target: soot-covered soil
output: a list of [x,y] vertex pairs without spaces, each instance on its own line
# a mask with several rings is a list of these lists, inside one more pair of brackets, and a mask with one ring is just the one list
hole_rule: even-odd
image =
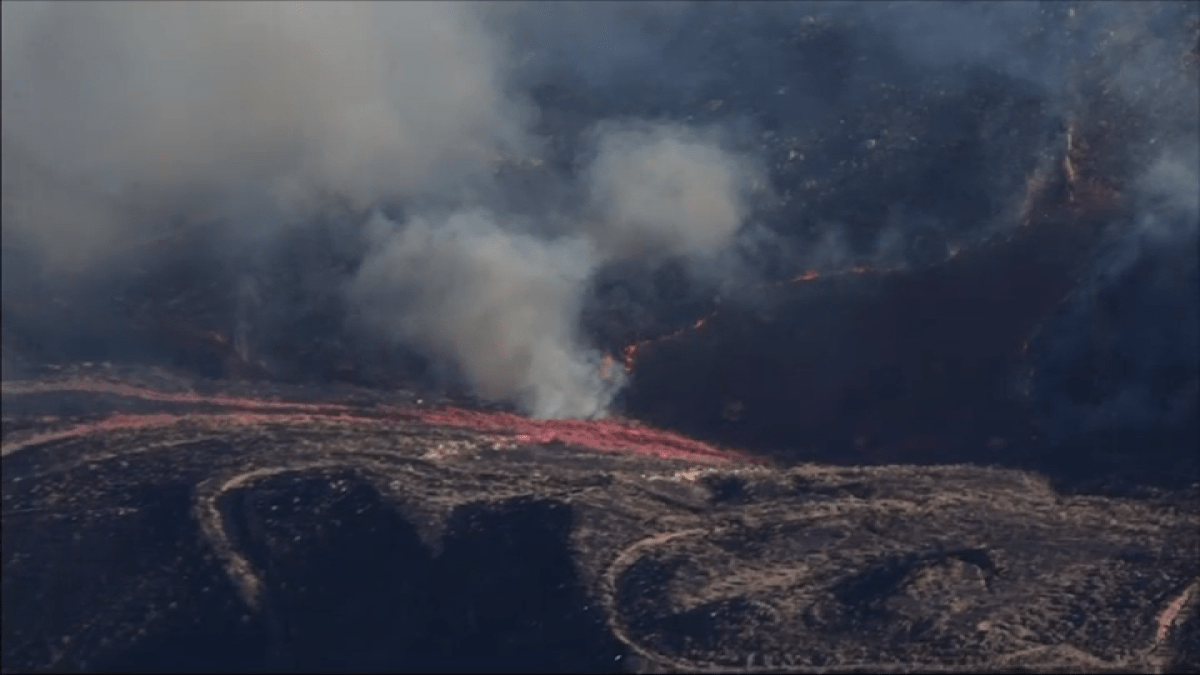
[[196,393],[208,403],[178,401],[185,383],[160,377],[157,398],[148,376],[120,391],[70,390],[70,382],[115,380],[110,370],[19,387],[6,382],[3,475],[3,662],[5,671],[354,670],[868,672],[1115,672],[1195,669],[1200,512],[1195,493],[1158,491],[1131,498],[1063,495],[1042,475],[976,466],[777,467],[732,453],[716,464],[626,451],[598,452],[582,443],[525,441],[500,426],[487,430],[428,424],[415,400],[346,391],[320,404],[302,389]]

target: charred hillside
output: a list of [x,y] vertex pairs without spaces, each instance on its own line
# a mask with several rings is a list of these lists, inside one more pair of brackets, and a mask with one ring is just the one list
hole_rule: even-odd
[[1200,668],[1200,458],[1200,9],[1189,3],[161,3],[4,3],[0,326],[4,672],[366,671],[615,672],[1192,672]]
[[586,437],[528,438],[529,429],[481,425],[478,417],[447,418],[410,400],[347,390],[338,395],[292,387],[187,390],[184,382],[159,375],[93,370],[4,390],[4,670],[12,672],[370,671],[429,670],[632,672],[732,670],[736,672],[927,672],[1069,672],[1186,671],[1195,667],[1197,495],[1156,491],[1130,498],[1063,496],[1035,474],[981,467],[763,467],[732,455],[656,455],[635,449],[599,451]]

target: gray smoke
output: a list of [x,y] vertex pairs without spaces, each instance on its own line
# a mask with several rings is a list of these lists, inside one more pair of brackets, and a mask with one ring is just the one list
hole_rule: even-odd
[[576,320],[583,284],[596,263],[588,242],[576,238],[551,241],[507,231],[491,213],[468,209],[435,221],[417,217],[401,225],[377,214],[370,225],[373,246],[351,288],[350,297],[366,309],[368,321],[391,338],[418,346],[427,352],[447,356],[462,368],[478,394],[489,399],[515,401],[527,410],[543,416],[588,416],[603,413],[616,383],[601,377],[601,355],[584,348],[577,332]]
[[634,125],[603,125],[595,130],[596,154],[583,179],[588,203],[579,221],[555,226],[562,234],[552,239],[527,233],[532,228],[505,224],[502,218],[481,209],[459,210],[438,219],[415,217],[398,224],[376,213],[369,229],[372,246],[349,292],[367,322],[397,340],[452,359],[460,367],[481,397],[514,402],[538,417],[603,415],[624,378],[617,368],[603,366],[605,356],[586,346],[578,329],[580,308],[587,282],[604,262],[671,256],[702,260],[727,248],[747,215],[746,204],[757,171],[751,160],[725,151],[701,133],[673,125],[642,123]]
[[[187,209],[192,219],[225,220],[235,229],[266,227],[266,221],[302,221],[318,207],[320,196],[334,193],[359,205],[445,191],[485,173],[497,153],[526,147],[527,110],[503,89],[503,52],[471,18],[468,6],[440,4],[116,3],[92,5],[69,3],[5,3],[3,64],[5,161],[22,170],[6,174],[5,201],[22,215],[4,223],[36,238],[47,261],[68,267],[103,262],[112,245],[145,234],[165,214]],[[98,245],[78,245],[78,237]]]
[[590,199],[600,222],[595,233],[596,243],[605,257],[621,259],[677,255],[700,259],[718,253],[727,247],[748,216],[749,196],[763,181],[758,167],[747,157],[733,155],[721,149],[712,129],[700,130],[674,125],[635,124],[602,124],[595,130],[597,155],[585,173]]
[[[951,229],[1008,224],[1032,166],[1062,151],[1060,125],[1071,114],[1090,114],[1088,100],[1120,101],[1098,112],[1128,147],[1139,226],[1129,242],[1195,239],[1196,111],[1195,6],[1183,3],[934,2],[704,3],[54,3],[2,3],[4,259],[67,279],[140,266],[145,246],[184,225],[218,231],[230,257],[264,249],[324,217],[337,205],[350,205],[342,241],[364,245],[340,297],[360,328],[454,365],[482,397],[515,403],[538,415],[602,414],[621,383],[578,326],[589,282],[606,269],[650,269],[679,262],[717,285],[775,264],[783,277],[805,267],[916,260],[920,241],[938,257]],[[265,289],[239,294],[238,349],[245,352]],[[1113,268],[1181,247],[1137,245],[1097,264]],[[776,220],[763,227],[756,208],[776,190]],[[948,146],[975,162],[943,167]],[[5,300],[23,292],[5,271]],[[977,105],[978,92],[1008,92]]]
[[[454,363],[481,397],[514,403],[539,416],[601,415],[622,380],[578,334],[579,305],[587,280],[604,261],[714,256],[729,244],[748,214],[746,197],[757,174],[753,161],[721,148],[719,134],[672,124],[630,121],[599,126],[592,135],[595,158],[576,189],[587,196],[577,213],[538,216],[557,222],[532,223],[494,211],[488,204],[498,166],[536,160],[543,141],[532,132],[537,111],[508,77],[519,61],[485,24],[486,10],[463,3],[3,3],[4,230],[8,255],[19,247],[56,275],[70,276],[132,263],[129,252],[177,222],[219,228],[233,251],[248,242],[262,243],[318,218],[333,198],[362,212],[397,204],[406,215],[395,223],[377,211],[362,231],[347,224],[346,238],[363,237],[367,250],[344,295],[363,325],[394,341]],[[245,318],[239,315],[238,345],[245,352]]]

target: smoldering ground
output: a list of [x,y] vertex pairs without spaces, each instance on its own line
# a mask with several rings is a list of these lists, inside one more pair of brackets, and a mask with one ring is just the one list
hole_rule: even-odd
[[[9,5],[4,6],[4,296],[6,324],[23,308],[58,296],[94,310],[93,319],[47,319],[24,332],[26,344],[68,332],[112,335],[88,354],[97,359],[136,338],[109,297],[138,270],[167,264],[151,243],[190,233],[170,264],[193,260],[195,280],[219,273],[247,281],[228,294],[248,351],[263,359],[289,333],[328,338],[330,354],[376,342],[411,352],[481,397],[512,403],[538,415],[592,415],[607,410],[622,381],[603,361],[632,340],[677,329],[721,301],[754,302],[754,287],[804,271],[868,263],[916,267],[1015,226],[1030,174],[1060,159],[1069,125],[1112,124],[1110,149],[1139,210],[1138,224],[1112,233],[1095,266],[1180,271],[1137,290],[1142,324],[1176,326],[1194,298],[1195,218],[1187,207],[1195,167],[1196,9],[1183,3],[702,3],[317,4]],[[1042,328],[1047,361],[1086,338],[1096,315],[1076,292],[1070,310]],[[1196,353],[1194,331],[1158,331],[1178,354]],[[1135,362],[1164,352],[1131,333],[1125,343]],[[1053,368],[1041,368],[1047,400],[1066,401]],[[1112,385],[1113,392],[1166,386],[1136,381],[1149,366]],[[1092,275],[1093,287],[1116,289],[1128,275]],[[1125,245],[1146,236],[1152,219],[1166,244]],[[1194,364],[1184,359],[1183,393],[1196,379]],[[5,330],[6,364],[13,349],[14,321]],[[296,255],[296,241],[309,241],[319,254]]]

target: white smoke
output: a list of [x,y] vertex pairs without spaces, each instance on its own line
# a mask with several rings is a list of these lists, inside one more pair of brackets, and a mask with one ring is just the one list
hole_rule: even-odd
[[528,235],[507,233],[490,214],[480,211],[461,211],[439,221],[415,218],[401,226],[375,214],[371,227],[375,244],[349,291],[352,298],[368,310],[367,319],[392,338],[453,359],[469,377],[479,395],[492,399],[514,401],[540,416],[591,416],[602,412],[610,396],[611,384],[600,377],[600,355],[583,348],[576,330],[576,319],[584,281],[595,264],[590,247],[582,240],[545,241]]
[[597,156],[588,169],[586,178],[593,205],[601,218],[595,242],[607,256],[618,258],[635,258],[667,255],[700,258],[724,251],[747,218],[748,200],[760,171],[748,158],[728,153],[702,131],[681,126],[642,123],[622,125],[602,124],[596,129]]
[[619,371],[603,366],[604,355],[586,347],[578,333],[578,320],[585,284],[603,262],[665,256],[704,258],[727,248],[746,215],[746,198],[756,170],[749,160],[694,137],[691,131],[674,125],[642,124],[635,129],[608,127],[596,129],[598,154],[585,173],[592,218],[556,228],[569,233],[553,241],[530,235],[481,210],[458,211],[438,220],[416,217],[400,225],[376,213],[370,228],[371,250],[349,292],[369,322],[396,340],[454,359],[481,396],[515,402],[534,415],[548,417],[603,415],[622,381]]

